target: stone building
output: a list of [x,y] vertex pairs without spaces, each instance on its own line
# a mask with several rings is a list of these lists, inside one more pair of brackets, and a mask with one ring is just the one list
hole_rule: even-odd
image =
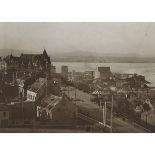
[[31,70],[36,69],[45,69],[43,70],[47,69],[51,67],[51,63],[50,58],[47,53],[45,49],[44,50],[42,54],[23,54],[23,53],[18,57],[13,56],[12,54],[7,56],[5,59],[4,59],[7,64],[7,69],[17,69],[15,70],[22,69],[24,70],[33,69]]

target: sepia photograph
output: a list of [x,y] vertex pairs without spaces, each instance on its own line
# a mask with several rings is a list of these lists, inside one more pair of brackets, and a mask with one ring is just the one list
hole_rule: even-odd
[[3,133],[155,133],[155,42],[155,23],[145,22],[73,22],[0,22],[0,132]]
[[34,0],[0,0],[0,138],[1,154],[12,155],[44,154],[69,155],[124,155],[141,154],[139,155],[153,154],[154,150],[155,116],[155,18],[154,0],[90,0]]
[[151,0],[77,0],[0,0],[0,140],[0,153],[6,155],[45,155],[84,155],[130,155],[134,154],[139,155],[149,155],[154,153],[155,134],[155,15],[155,2]]

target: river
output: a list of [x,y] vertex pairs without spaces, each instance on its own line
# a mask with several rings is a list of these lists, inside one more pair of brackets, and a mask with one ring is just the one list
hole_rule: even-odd
[[144,75],[147,81],[151,82],[151,86],[155,86],[155,63],[90,63],[72,62],[53,62],[53,65],[56,66],[56,72],[59,73],[61,72],[61,66],[64,65],[68,66],[70,72],[71,71],[73,70],[78,71],[82,71],[80,72],[87,71],[95,71],[96,78],[98,75],[97,67],[98,68],[100,66],[105,66],[103,67],[110,66],[112,72],[123,73],[136,73],[142,75]]

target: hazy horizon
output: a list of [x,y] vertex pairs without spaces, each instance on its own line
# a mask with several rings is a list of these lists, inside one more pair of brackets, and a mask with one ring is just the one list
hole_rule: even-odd
[[25,23],[20,22],[18,23],[4,23],[0,22],[0,49],[13,49],[34,51],[39,53],[45,47],[50,53],[62,53],[78,51],[86,51],[92,53],[105,54],[103,53],[114,54],[120,54],[130,56],[145,56],[149,57],[154,56],[155,46],[154,42],[155,40],[155,23],[101,23],[103,22],[95,23],[96,22],[87,23],[83,22],[83,23],[78,22],[72,23],[67,22],[61,23],[52,22],[50,23],[46,22],[40,23],[33,23],[29,22]]

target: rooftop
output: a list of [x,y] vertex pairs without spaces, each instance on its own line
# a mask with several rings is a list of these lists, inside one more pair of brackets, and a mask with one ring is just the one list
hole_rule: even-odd
[[37,92],[40,88],[42,85],[46,83],[46,79],[44,78],[40,78],[34,82],[31,86],[29,90],[32,91]]
[[42,101],[43,105],[41,106],[45,107],[46,110],[48,107],[48,111],[49,110],[53,108],[61,101],[62,97],[60,97],[50,94],[49,96],[45,97]]

